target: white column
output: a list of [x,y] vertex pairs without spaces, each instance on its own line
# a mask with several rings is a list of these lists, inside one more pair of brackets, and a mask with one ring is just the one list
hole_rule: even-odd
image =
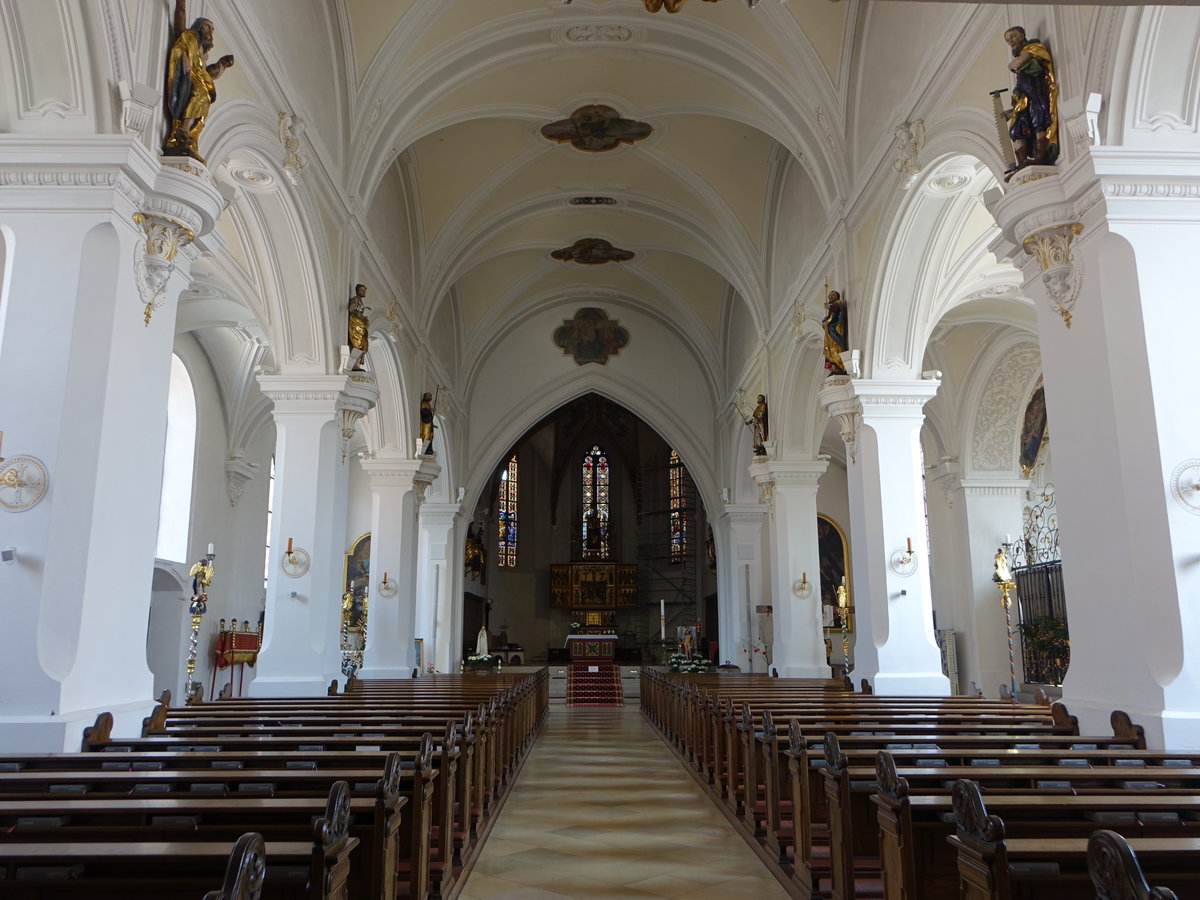
[[[825,658],[821,614],[816,502],[818,483],[827,466],[827,460],[806,461],[764,460],[750,465],[751,476],[770,496],[770,512],[766,521],[769,551],[766,568],[767,590],[773,610],[774,641],[772,663],[782,677],[828,678],[830,670]],[[810,590],[808,597],[798,597],[792,587],[807,573]]]
[[409,678],[416,663],[414,649],[416,602],[418,528],[417,521],[420,496],[436,474],[436,464],[419,459],[380,456],[361,462],[370,479],[372,494],[372,548],[371,569],[375,588],[385,571],[398,590],[393,597],[383,597],[375,590],[370,608],[362,678]]
[[454,545],[459,504],[424,502],[421,506],[419,516],[420,534],[417,589],[418,637],[424,637],[427,658],[442,672],[457,672],[463,645],[460,622],[455,633],[455,605],[462,606],[461,588],[455,596],[455,565],[461,573],[462,551]]
[[[939,381],[888,381],[836,378],[820,394],[821,403],[839,420],[848,451],[847,469],[853,553],[850,602],[855,608],[854,681],[866,677],[880,694],[935,695],[949,693],[949,681],[941,671],[940,654],[933,633],[919,434],[924,418],[923,406],[936,392]],[[901,558],[911,540],[913,554],[908,563]]]
[[[249,690],[252,696],[322,696],[332,678],[340,677],[340,620],[348,474],[343,429],[353,430],[353,424],[379,397],[374,384],[345,375],[315,376],[263,375],[258,380],[263,393],[272,400],[276,432],[275,475],[263,646]],[[308,570],[298,575],[290,560],[284,565],[289,538],[295,550],[308,555]]]
[[[208,176],[166,171],[142,145],[117,136],[50,139],[0,134],[0,236],[10,280],[0,277],[0,425],[4,457],[35,456],[47,470],[49,489],[39,504],[22,512],[0,511],[0,547],[16,547],[17,565],[0,567],[5,629],[13,637],[0,662],[0,683],[10,686],[0,697],[0,751],[58,751],[77,748],[81,729],[103,711],[113,712],[116,734],[135,734],[152,700],[153,682],[144,651],[155,552],[176,302],[186,283],[194,246],[177,254],[181,247],[209,231],[223,201]],[[172,218],[161,218],[154,273],[159,308],[147,325],[135,267],[151,254],[137,212],[161,217],[168,208]]]
[[[963,687],[974,681],[987,696],[999,696],[999,684],[1009,685],[1010,677],[1005,619],[1000,592],[992,579],[995,553],[1007,534],[1019,541],[1023,507],[1028,483],[1026,479],[977,477],[962,479],[962,501],[959,505],[960,529],[965,538],[962,543],[962,570],[955,594],[958,604],[959,663]],[[1019,635],[1015,635],[1018,686],[1022,679]],[[1012,615],[1013,629],[1017,628],[1018,610],[1014,600]]]
[[768,509],[765,504],[730,504],[725,506],[722,516],[726,551],[719,556],[719,623],[720,661],[738,664],[744,672],[767,670],[760,656],[757,665],[751,648],[762,627],[755,607],[769,603],[764,581],[763,526]]
[[[995,247],[1023,267],[1037,311],[1049,422],[1054,441],[1055,471],[1071,655],[1062,696],[1087,733],[1106,727],[1110,710],[1120,707],[1145,727],[1151,746],[1200,748],[1200,584],[1200,492],[1194,489],[1200,474],[1200,418],[1195,413],[1200,366],[1194,335],[1194,286],[1200,279],[1200,188],[1195,151],[1158,151],[1117,147],[1089,147],[1062,173],[1027,184],[1015,184],[989,204],[1004,234]],[[1069,329],[1060,308],[1070,311]]]

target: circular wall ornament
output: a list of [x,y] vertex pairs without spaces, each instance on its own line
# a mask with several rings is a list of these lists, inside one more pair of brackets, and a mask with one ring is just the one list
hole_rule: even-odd
[[801,599],[806,599],[812,596],[813,590],[812,582],[808,581],[797,580],[792,583],[792,589],[795,596]]
[[48,487],[48,477],[44,465],[37,459],[26,455],[0,460],[0,507],[11,512],[21,512],[32,508],[44,497]]
[[1182,462],[1175,468],[1171,478],[1171,488],[1173,496],[1184,509],[1195,515],[1200,515],[1200,459],[1189,459]]
[[398,588],[395,579],[378,582],[376,590],[381,596],[388,597],[394,596],[397,592]]
[[296,548],[290,553],[284,553],[281,558],[281,568],[286,576],[296,578],[304,575],[309,571],[311,559],[308,553],[302,549]]

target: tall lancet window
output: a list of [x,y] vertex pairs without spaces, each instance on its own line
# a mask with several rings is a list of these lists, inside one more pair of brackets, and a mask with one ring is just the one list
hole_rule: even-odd
[[674,564],[682,563],[686,557],[689,525],[684,486],[685,469],[677,452],[672,449],[669,461],[670,532],[670,561]]
[[497,565],[501,567],[515,567],[517,563],[519,479],[518,461],[515,453],[501,471],[498,493],[498,518]]
[[581,471],[582,492],[581,515],[581,540],[584,558],[605,559],[610,557],[609,538],[609,467],[606,455],[598,445],[594,445],[584,456]]

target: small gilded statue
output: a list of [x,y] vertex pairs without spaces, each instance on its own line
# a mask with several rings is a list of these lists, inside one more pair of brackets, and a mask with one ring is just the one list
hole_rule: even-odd
[[214,63],[207,62],[213,43],[214,25],[208,18],[197,18],[189,29],[186,25],[186,0],[176,0],[174,18],[175,39],[169,54],[166,78],[166,109],[171,120],[163,150],[166,156],[189,156],[204,164],[198,150],[198,139],[211,105],[216,97],[215,80],[234,65],[234,57],[227,54]]
[[837,290],[827,292],[825,308],[826,315],[822,322],[824,334],[823,343],[824,365],[828,376],[847,374],[840,355],[848,350],[848,326],[846,304]]
[[350,348],[349,371],[364,371],[362,364],[369,347],[369,329],[368,308],[365,303],[366,287],[362,284],[357,284],[348,303],[348,343]]
[[1012,93],[1014,106],[1005,112],[1016,161],[1016,169],[1032,164],[1053,165],[1058,155],[1058,140],[1057,87],[1051,53],[1041,41],[1027,38],[1025,28],[1014,25],[1005,31],[1004,38],[1013,55],[1008,67],[1015,77]]
[[424,392],[420,402],[420,418],[419,437],[422,444],[422,454],[426,455],[432,452],[434,425],[434,416],[436,411],[434,397],[430,392]]

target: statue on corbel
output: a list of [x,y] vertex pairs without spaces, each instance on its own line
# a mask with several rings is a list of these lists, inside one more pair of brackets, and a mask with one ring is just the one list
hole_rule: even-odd
[[823,343],[824,365],[828,376],[844,376],[848,374],[843,361],[843,355],[848,349],[848,317],[846,304],[840,292],[835,290],[830,291],[826,283],[826,298],[825,307],[826,315],[822,323],[824,335]]
[[745,425],[750,429],[752,437],[752,449],[755,457],[766,457],[768,453],[765,444],[770,439],[769,426],[769,414],[767,401],[765,395],[760,393],[757,397],[756,405],[753,410],[748,413],[736,404],[732,404],[742,418]]
[[346,372],[364,372],[363,363],[369,348],[369,320],[368,315],[370,308],[365,305],[366,286],[360,283],[355,285],[354,292],[348,301],[347,316],[349,355]]
[[997,129],[1011,141],[1011,154],[1006,147],[1002,147],[1009,175],[1029,165],[1054,165],[1059,154],[1057,97],[1058,89],[1052,56],[1043,41],[1028,38],[1023,26],[1013,26],[1004,31],[1004,39],[1011,51],[1012,58],[1008,67],[1014,78],[1011,109],[1003,109],[999,97],[1003,90],[992,92]]
[[162,153],[167,156],[190,156],[204,165],[205,161],[198,151],[198,139],[211,105],[216,99],[215,80],[234,65],[234,57],[230,55],[221,56],[215,63],[207,63],[213,44],[214,27],[212,21],[202,17],[187,26],[186,0],[176,0],[174,15],[174,40],[168,56],[166,79],[165,106],[170,122]]

